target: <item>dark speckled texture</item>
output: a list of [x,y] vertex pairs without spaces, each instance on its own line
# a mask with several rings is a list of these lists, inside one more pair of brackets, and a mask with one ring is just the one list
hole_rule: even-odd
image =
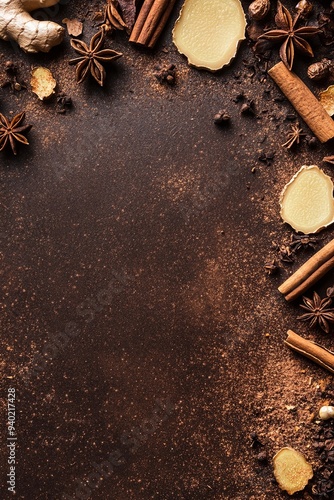
[[[242,60],[254,58],[245,41],[233,66],[215,75],[190,69],[171,43],[170,29],[177,16],[179,1],[166,33],[153,54],[130,46],[123,34],[108,43],[125,55],[109,69],[106,89],[100,89],[91,81],[77,87],[68,59],[73,56],[67,40],[49,56],[27,56],[1,41],[0,69],[9,57],[18,65],[21,78],[28,82],[30,65],[44,64],[51,68],[61,90],[71,96],[75,107],[64,115],[56,114],[54,101],[42,104],[29,90],[14,94],[7,88],[1,90],[1,110],[6,114],[26,109],[26,121],[33,124],[29,148],[21,147],[17,159],[6,153],[0,159],[1,348],[2,405],[9,386],[17,388],[17,498],[30,500],[80,498],[123,500],[229,499],[233,500],[286,498],[272,482],[271,468],[258,465],[249,435],[256,430],[266,444],[269,457],[287,442],[305,451],[313,429],[306,426],[305,435],[291,432],[300,423],[286,411],[285,404],[297,402],[302,413],[311,413],[320,400],[309,382],[325,375],[285,350],[283,341],[287,327],[298,327],[294,305],[286,305],[275,289],[288,273],[270,279],[263,273],[263,264],[271,251],[271,240],[288,238],[292,232],[280,223],[278,197],[283,186],[303,163],[318,163],[331,146],[320,146],[312,153],[304,143],[296,155],[281,148],[290,124],[283,119],[293,109],[273,99],[281,95],[271,82],[253,76]],[[86,17],[84,40],[94,33],[92,14],[102,3],[94,1],[88,11],[89,2],[64,4],[56,17]],[[161,86],[153,75],[157,63],[177,64],[176,87]],[[256,103],[257,117],[240,116],[240,104],[233,100],[242,92]],[[231,114],[231,125],[221,129],[213,124],[213,115],[222,108]],[[271,167],[257,161],[261,151],[278,151]],[[1,458],[2,480],[7,466],[5,448]],[[9,498],[6,484],[0,498]],[[1,427],[2,437],[6,437],[4,416]],[[294,387],[296,378],[301,381],[298,390]],[[330,230],[323,234],[326,241],[330,238]]]

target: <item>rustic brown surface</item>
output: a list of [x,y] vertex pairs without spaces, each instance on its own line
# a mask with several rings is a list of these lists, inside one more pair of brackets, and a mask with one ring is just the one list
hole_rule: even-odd
[[[44,64],[52,70],[60,90],[72,97],[75,107],[64,115],[56,114],[55,102],[41,103],[29,89],[15,94],[8,88],[1,89],[1,111],[8,115],[26,109],[28,123],[32,123],[29,148],[22,147],[17,158],[8,153],[1,155],[1,330],[2,348],[1,373],[3,414],[1,436],[5,436],[5,397],[9,386],[17,388],[17,498],[30,499],[92,498],[100,500],[194,499],[273,500],[290,498],[274,484],[271,459],[282,446],[291,446],[302,452],[315,468],[319,462],[311,443],[318,428],[314,415],[325,400],[331,402],[332,376],[289,350],[283,343],[289,327],[333,350],[333,338],[298,322],[299,304],[288,304],[276,289],[312,252],[299,253],[295,264],[282,266],[279,275],[266,276],[262,265],[273,254],[271,242],[288,240],[292,231],[280,221],[278,198],[282,189],[302,164],[318,164],[330,175],[332,170],[320,160],[332,152],[330,143],[309,150],[305,140],[295,152],[282,148],[291,123],[285,118],[294,111],[268,76],[245,66],[244,60],[256,64],[247,42],[243,43],[235,63],[215,75],[190,69],[171,43],[171,29],[181,4],[180,0],[163,38],[152,54],[129,45],[125,34],[116,35],[108,44],[125,55],[108,72],[107,86],[102,90],[93,81],[77,86],[68,60],[73,56],[68,39],[50,55],[27,56],[1,41],[0,69],[8,58],[14,60],[24,81],[28,82],[31,65]],[[92,15],[101,5],[100,1],[64,4],[55,19],[86,18],[83,39],[88,40],[95,30]],[[177,65],[177,84],[173,87],[160,85],[153,75],[158,64]],[[110,475],[94,486],[94,465],[113,459],[122,458]],[[256,116],[240,115],[241,102],[234,102],[240,93],[255,101]],[[223,129],[213,125],[213,115],[223,108],[231,115],[231,124]],[[65,330],[72,333],[62,351],[55,348]],[[331,227],[322,233],[319,247],[334,237]],[[258,160],[260,154],[276,153],[270,166]],[[316,288],[322,294],[333,280],[329,275]],[[91,488],[80,493],[79,482],[90,478]],[[269,464],[260,463],[256,456],[265,449]],[[38,356],[47,350],[50,359],[42,367]],[[5,444],[0,463],[2,472],[7,469]],[[251,442],[255,431],[264,446]],[[295,70],[305,76],[306,63]],[[271,63],[279,60],[274,50]],[[301,493],[294,498],[308,498]]]

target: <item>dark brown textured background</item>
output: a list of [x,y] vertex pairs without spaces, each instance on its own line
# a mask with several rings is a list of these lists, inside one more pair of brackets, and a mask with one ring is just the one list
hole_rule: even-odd
[[[182,2],[178,1],[172,18],[155,51],[149,52],[130,46],[125,35],[117,34],[107,44],[125,55],[109,69],[106,88],[101,89],[92,81],[76,86],[68,38],[48,55],[27,56],[7,43],[1,41],[2,82],[5,60],[12,59],[19,67],[19,79],[29,83],[31,66],[43,64],[51,69],[61,91],[71,96],[75,107],[64,115],[57,114],[54,100],[42,104],[29,89],[14,93],[8,87],[0,90],[0,110],[6,115],[26,110],[26,123],[32,123],[29,148],[21,147],[17,158],[6,152],[0,158],[1,329],[2,347],[1,374],[3,415],[1,433],[4,444],[1,465],[3,488],[2,498],[6,498],[5,398],[9,387],[15,387],[17,395],[17,498],[37,500],[71,498],[159,500],[190,499],[288,499],[273,481],[271,459],[281,446],[295,446],[316,466],[318,462],[311,443],[318,424],[312,419],[333,381],[325,372],[288,351],[283,342],[288,327],[333,349],[333,340],[297,321],[298,306],[285,304],[276,287],[311,254],[302,253],[291,267],[283,266],[278,276],[266,277],[262,265],[272,254],[271,242],[288,240],[292,231],[280,221],[278,199],[283,186],[303,164],[319,164],[330,176],[331,168],[320,160],[332,151],[332,145],[319,145],[312,151],[305,142],[294,152],[282,148],[291,123],[285,118],[294,111],[268,77],[257,67],[248,42],[244,41],[232,66],[214,74],[189,68],[171,42],[171,30]],[[83,39],[88,41],[97,28],[91,18],[104,2],[71,2],[51,14],[59,23],[64,17],[86,18]],[[174,63],[178,69],[175,87],[160,85],[154,76],[156,65]],[[213,125],[213,114],[225,108],[231,116],[231,125],[223,129]],[[240,93],[255,102],[256,116],[240,115]],[[256,454],[264,449],[268,452],[269,465],[259,464]],[[258,156],[276,152],[271,164],[260,162]],[[252,447],[251,432],[256,432],[264,447]],[[303,60],[295,68],[304,79],[308,61]],[[330,228],[321,234],[320,247],[333,236]],[[322,293],[332,281],[330,275],[316,289]],[[101,463],[104,467],[100,482],[94,474]],[[329,51],[317,46],[317,60]],[[277,61],[277,51],[273,51],[270,65]]]

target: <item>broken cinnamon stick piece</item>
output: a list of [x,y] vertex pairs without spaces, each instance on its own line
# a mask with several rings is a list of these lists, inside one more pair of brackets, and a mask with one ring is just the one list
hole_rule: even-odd
[[285,296],[285,299],[289,301],[293,300],[302,294],[322,277],[331,269],[334,267],[334,239],[333,239],[309,259],[277,289]]
[[281,62],[271,68],[268,73],[288,99],[305,122],[316,136],[322,143],[326,142],[334,137],[334,122],[314,95],[296,74],[288,70],[288,68]]
[[290,329],[287,333],[288,336],[286,340],[284,341],[286,345],[296,352],[297,352],[310,359],[332,373],[334,373],[334,353],[316,343],[303,338]]
[[153,48],[157,40],[166,24],[174,6],[176,0],[145,0],[140,11],[137,19],[130,36],[130,41],[150,48]]

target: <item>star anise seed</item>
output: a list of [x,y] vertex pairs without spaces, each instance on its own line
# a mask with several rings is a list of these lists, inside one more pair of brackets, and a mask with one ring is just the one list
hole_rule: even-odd
[[89,72],[99,84],[101,86],[103,86],[105,81],[106,73],[103,63],[114,61],[123,55],[111,49],[102,49],[105,39],[105,33],[104,29],[102,29],[92,37],[89,47],[84,41],[76,39],[71,39],[71,46],[80,56],[69,61],[69,64],[76,65],[76,81],[80,83],[85,80]]
[[279,53],[281,59],[290,71],[293,65],[294,59],[295,49],[306,55],[313,57],[313,51],[311,46],[306,39],[314,36],[320,32],[320,29],[316,26],[304,26],[299,28],[295,28],[301,13],[300,10],[294,18],[293,18],[288,9],[278,1],[277,6],[277,13],[275,17],[275,22],[278,29],[270,30],[261,35],[258,39],[259,41],[266,40],[270,41],[272,43],[280,43],[281,45]]
[[307,311],[307,312],[297,318],[303,321],[309,321],[311,327],[319,325],[321,329],[327,333],[329,333],[329,323],[334,323],[334,309],[328,307],[332,304],[332,300],[329,296],[322,299],[315,291],[313,294],[313,298],[303,297],[304,304],[301,304],[300,307]]
[[7,144],[10,144],[12,150],[15,156],[17,154],[16,145],[16,141],[28,145],[29,143],[24,134],[30,131],[33,125],[22,125],[25,117],[25,112],[21,112],[13,117],[11,121],[6,118],[5,116],[0,113],[0,152],[5,148]]

